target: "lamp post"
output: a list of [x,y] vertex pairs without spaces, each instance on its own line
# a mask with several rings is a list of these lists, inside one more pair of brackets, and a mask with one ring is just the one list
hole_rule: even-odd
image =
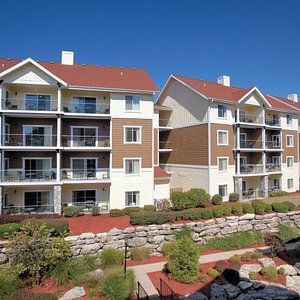
[[127,260],[128,243],[128,239],[127,235],[124,239],[125,243],[125,255],[124,260],[125,258],[124,265],[124,273],[126,277]]

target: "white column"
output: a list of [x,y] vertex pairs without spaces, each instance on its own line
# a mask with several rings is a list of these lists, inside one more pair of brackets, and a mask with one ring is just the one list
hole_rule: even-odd
[[61,147],[61,115],[58,115],[57,118],[57,147]]
[[61,198],[62,200],[61,192],[62,194],[62,189],[61,185],[57,185],[55,186],[54,187],[54,196],[53,194],[54,213],[61,214],[62,207]]
[[57,182],[60,182],[61,174],[61,155],[60,150],[57,150],[56,157],[57,170],[56,179]]
[[60,84],[58,86],[57,104],[57,111],[58,111],[60,112],[62,108],[61,104],[62,100],[61,102],[62,98],[62,92]]

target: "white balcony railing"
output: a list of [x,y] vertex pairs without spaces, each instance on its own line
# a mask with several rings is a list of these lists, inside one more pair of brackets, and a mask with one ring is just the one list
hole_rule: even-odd
[[260,174],[264,172],[263,167],[263,165],[259,164],[248,164],[246,165],[241,165],[240,168],[240,174]]
[[62,106],[63,106],[62,110],[66,113],[70,113],[87,114],[110,114],[110,105],[106,103],[85,103],[63,102]]
[[63,135],[62,138],[62,146],[65,147],[110,147],[110,137],[108,136],[77,136]]
[[266,164],[266,172],[281,172],[281,164],[275,163],[270,163]]
[[263,142],[260,140],[240,140],[240,148],[245,149],[261,149],[263,145]]
[[89,169],[91,170],[83,169],[63,169],[61,172],[61,180],[66,180],[64,181],[73,180],[106,180],[110,178],[110,175],[109,170],[105,169]]
[[3,110],[22,111],[57,111],[58,107],[57,102],[58,101],[53,99],[49,100],[37,99],[39,100],[27,100],[23,98],[10,98],[6,99],[2,99],[2,108]]
[[56,179],[56,171],[43,169],[39,170],[33,169],[35,170],[22,170],[24,171],[16,170],[8,170],[2,171],[2,181],[7,182],[36,182],[51,181],[55,181]]
[[261,116],[255,115],[241,114],[240,112],[239,121],[239,122],[243,123],[256,124],[263,124],[263,118]]
[[3,137],[4,142],[4,146],[8,146],[37,147],[55,147],[57,143],[57,140],[56,135],[42,134],[36,134],[30,133],[32,134],[4,134]]

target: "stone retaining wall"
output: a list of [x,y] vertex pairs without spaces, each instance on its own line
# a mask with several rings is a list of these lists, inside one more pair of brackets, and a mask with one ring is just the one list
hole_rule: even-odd
[[[298,227],[300,228],[300,210],[286,213],[274,213],[263,215],[246,214],[242,216],[231,216],[222,218],[212,219],[205,221],[192,222],[183,224],[169,224],[129,227],[123,230],[114,228],[108,232],[96,234],[90,233],[84,233],[78,236],[69,236],[64,238],[70,243],[74,258],[86,254],[98,254],[104,249],[111,247],[124,250],[125,244],[124,238],[128,236],[128,244],[129,248],[134,247],[147,247],[151,249],[152,255],[160,255],[161,247],[165,241],[171,241],[174,237],[174,233],[181,231],[185,227],[190,227],[192,230],[192,236],[195,242],[200,244],[206,240],[216,236],[225,236],[237,232],[244,232],[252,230],[259,230],[263,232],[276,232],[279,223]],[[1,259],[1,254],[7,252],[7,249],[3,248],[0,243],[0,261]]]

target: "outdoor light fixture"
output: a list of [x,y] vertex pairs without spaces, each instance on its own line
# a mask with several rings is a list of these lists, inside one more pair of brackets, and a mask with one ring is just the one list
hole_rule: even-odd
[[124,240],[125,242],[125,255],[124,260],[125,258],[124,265],[124,273],[126,277],[127,260],[127,256],[128,244],[128,236],[125,236]]

